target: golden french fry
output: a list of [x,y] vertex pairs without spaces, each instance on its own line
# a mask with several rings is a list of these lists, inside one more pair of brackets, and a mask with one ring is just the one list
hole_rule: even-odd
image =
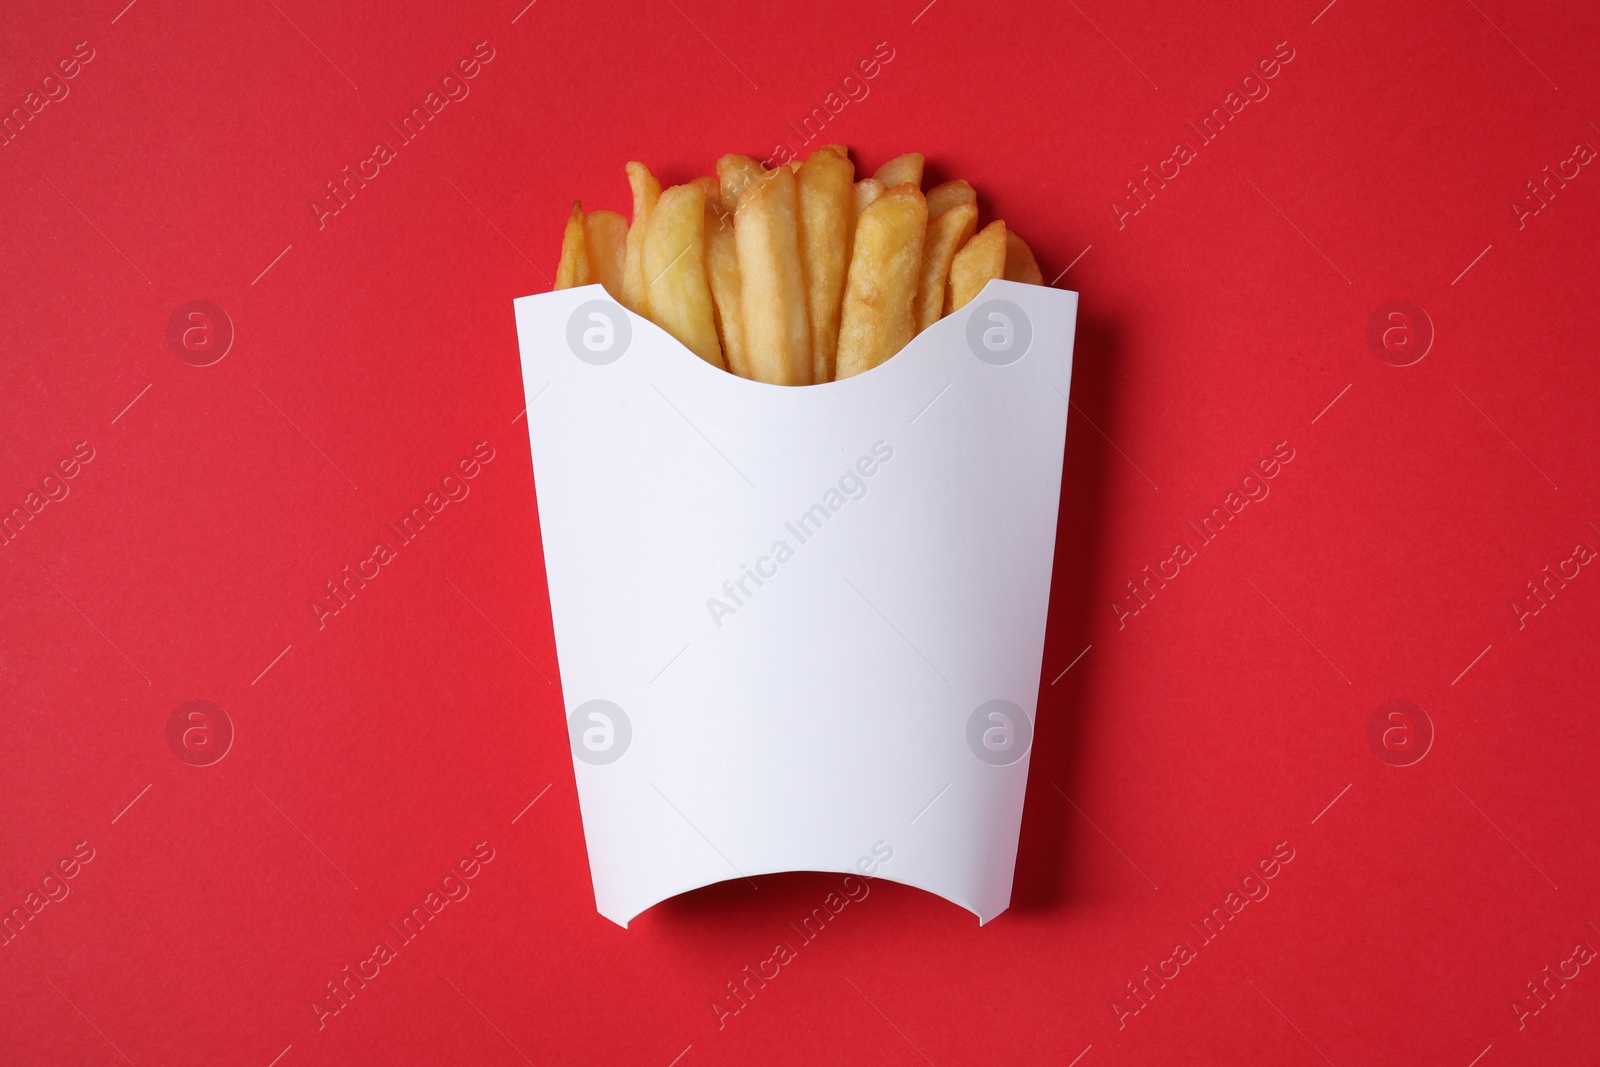
[[954,257],[975,233],[978,213],[975,203],[964,203],[952,206],[936,217],[931,217],[928,221],[916,301],[916,331],[921,332],[941,317],[946,299],[946,285]]
[[712,295],[717,329],[723,353],[729,370],[740,377],[750,378],[750,372],[744,339],[742,304],[742,285],[736,245],[733,216],[722,204],[714,179],[704,179],[708,187],[704,223],[707,276]]
[[924,166],[924,156],[920,153],[911,152],[893,158],[878,169],[873,177],[883,182],[886,188],[891,188],[904,183],[909,183],[920,188]]
[[1042,272],[1030,248],[1016,232],[1008,229],[1006,235],[1006,257],[1003,278],[1007,280],[1036,285],[1043,285]]
[[580,202],[575,201],[565,228],[554,288],[563,289],[589,284],[591,280],[590,263],[585,239],[584,214]]
[[744,189],[734,212],[735,236],[742,286],[741,300],[746,350],[751,376],[758,381],[783,385],[810,384],[812,351],[799,247],[798,210],[794,173],[784,166],[764,173]]
[[1003,221],[995,220],[967,241],[951,262],[945,310],[947,315],[961,308],[981,291],[989,280],[1003,277],[1006,264],[1006,228]]
[[840,312],[849,260],[855,197],[853,164],[831,145],[814,151],[796,173],[801,264],[805,284],[812,343],[812,382],[820,383],[833,380]]
[[958,204],[976,204],[976,196],[974,188],[965,180],[957,179],[936,186],[926,194],[930,221]]
[[875,178],[868,178],[855,183],[855,198],[854,213],[857,218],[873,202],[884,194],[886,187],[883,182]]
[[641,315],[648,315],[648,295],[642,261],[642,249],[648,220],[660,194],[660,184],[645,164],[630,161],[625,167],[632,191],[633,213],[625,245],[622,303],[630,310]]
[[592,281],[601,283],[609,295],[620,302],[623,292],[625,250],[628,225],[621,215],[612,211],[602,210],[587,214],[584,220],[584,234]]
[[924,197],[913,183],[900,183],[870,204],[858,219],[841,315],[836,374],[839,380],[872,369],[898,352],[915,335],[914,300],[919,279],[928,213]]
[[651,319],[706,361],[719,368],[725,367],[715,325],[713,301],[706,271],[704,222],[706,198],[704,186],[692,184],[671,187],[662,193],[648,219],[641,255]]
[[735,212],[749,191],[762,179],[762,168],[751,156],[730,154],[722,157],[717,161],[716,169],[720,185],[721,199],[726,210]]

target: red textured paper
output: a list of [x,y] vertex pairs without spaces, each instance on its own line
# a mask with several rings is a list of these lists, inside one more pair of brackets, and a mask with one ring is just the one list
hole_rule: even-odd
[[[1593,695],[1600,680],[1600,528],[1595,334],[1600,22],[1589,6],[1503,3],[1138,5],[569,3],[324,5],[112,2],[11,14],[0,36],[0,277],[0,507],[23,509],[0,548],[1,902],[12,917],[0,953],[0,1064],[280,1064],[1198,1063],[1531,1065],[1586,1062],[1600,1047],[1600,888]],[[551,636],[511,301],[548,287],[569,202],[624,210],[628,158],[682,182],[728,151],[803,150],[806,115],[868,170],[909,148],[928,152],[931,177],[973,180],[986,215],[1015,222],[1052,280],[1083,294],[1046,662],[1012,909],[987,927],[934,896],[879,880],[805,940],[795,927],[842,886],[837,874],[735,880],[664,903],[623,931],[594,912]],[[494,457],[335,614],[310,605],[478,449]],[[203,764],[169,722],[192,699],[220,708],[234,735],[222,760]],[[475,873],[410,941],[392,929],[464,862]],[[232,323],[232,347],[207,367],[220,318],[168,320],[189,301],[208,301]],[[392,128],[417,107],[428,122],[407,142]],[[1228,516],[1213,540],[1196,531],[1214,507]]]

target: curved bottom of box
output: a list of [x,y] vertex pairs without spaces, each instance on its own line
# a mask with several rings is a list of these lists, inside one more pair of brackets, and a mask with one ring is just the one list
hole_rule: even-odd
[[[1009,908],[1009,885],[1006,890],[1004,903],[986,913],[966,886],[951,886],[942,879],[908,875],[898,877],[883,870],[868,876],[854,868],[839,869],[810,867],[801,869],[779,866],[771,869],[745,871],[742,877],[749,878],[785,873],[809,873],[834,874],[856,878],[866,883],[885,881],[920,889],[973,913],[981,927]],[[739,874],[730,877],[725,865],[708,872],[704,878],[687,883],[658,886],[650,888],[639,886],[626,903],[597,904],[599,914],[626,929],[631,921],[658,904],[689,892],[725,882],[741,880]],[[849,896],[849,892],[841,890],[842,895]]]

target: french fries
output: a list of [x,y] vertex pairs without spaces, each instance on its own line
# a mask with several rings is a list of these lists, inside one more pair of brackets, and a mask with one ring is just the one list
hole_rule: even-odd
[[816,150],[796,172],[799,219],[801,265],[806,288],[807,309],[812,327],[812,381],[817,382],[833,381],[839,328],[841,303],[843,298],[855,220],[854,167],[843,153],[831,146]]
[[882,181],[876,178],[868,178],[855,183],[855,214],[858,218],[862,211],[886,191],[886,187]]
[[956,253],[950,267],[945,308],[945,315],[957,311],[977,295],[989,281],[1004,276],[1007,246],[1004,221],[996,220],[977,233]]
[[914,183],[908,181],[892,188],[865,209],[858,220],[841,316],[837,356],[837,378],[842,379],[871,369],[899,351],[917,333],[913,305],[920,276],[927,219],[926,201]]
[[883,183],[886,188],[892,188],[900,184],[909,183],[920,189],[925,159],[922,154],[912,152],[896,157],[887,162],[874,173],[873,177]]
[[706,188],[693,183],[672,187],[661,194],[648,219],[641,252],[647,302],[658,324],[713,366],[726,368],[717,332],[705,256]]
[[591,281],[600,283],[612,297],[620,302],[623,294],[624,263],[628,222],[614,211],[603,210],[587,214],[584,219],[584,241],[590,267]]
[[642,258],[643,244],[646,224],[660,194],[660,186],[645,164],[630,161],[625,168],[631,186],[633,201],[633,214],[626,239],[621,303],[636,314],[648,316],[648,305]]
[[976,194],[974,188],[964,180],[958,179],[940,184],[926,193],[930,222],[951,208],[961,204],[969,204],[976,205]]
[[810,329],[799,250],[798,211],[794,173],[784,166],[764,173],[747,188],[734,214],[734,229],[741,274],[746,356],[753,379],[771,384],[802,385],[812,382]]
[[585,238],[585,217],[580,202],[575,201],[565,229],[555,285],[557,289],[590,284],[591,274]]
[[642,162],[626,164],[633,209],[631,221],[612,211],[587,212],[575,201],[564,229],[555,289],[597,283],[630,311],[650,319],[708,363],[754,381],[782,386],[826,383],[866,372],[890,358],[918,333],[971,302],[992,279],[1043,285],[1042,271],[1027,242],[998,219],[980,229],[976,190],[965,180],[946,181],[922,192],[925,157],[915,152],[895,157],[859,181],[845,145],[825,145],[806,158],[767,169],[752,156],[729,154],[716,161],[716,174],[665,189]]
[[714,198],[708,193],[704,220],[707,273],[713,301],[716,326],[728,369],[735,374],[747,378],[751,377],[744,339],[742,300],[742,281],[734,233],[732,212],[724,206],[719,192]]
[[1042,286],[1042,272],[1030,248],[1014,230],[1006,230],[1006,256],[1003,277],[1007,280]]
[[944,312],[947,285],[953,260],[958,252],[975,234],[978,214],[975,203],[958,204],[933,217],[931,199],[917,295],[916,314],[916,331],[920,332],[939,319]]

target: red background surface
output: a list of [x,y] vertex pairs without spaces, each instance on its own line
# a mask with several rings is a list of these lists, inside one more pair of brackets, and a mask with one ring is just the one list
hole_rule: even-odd
[[[0,30],[0,106],[14,108],[80,40],[95,56],[1,153],[0,502],[12,509],[82,440],[95,456],[0,554],[0,698],[5,706],[0,895],[12,909],[81,841],[95,857],[0,950],[0,1061],[6,1064],[919,1063],[1567,1064],[1600,1055],[1600,975],[1585,967],[1520,1026],[1512,1001],[1583,942],[1600,948],[1595,772],[1600,574],[1586,567],[1522,626],[1511,602],[1582,542],[1600,548],[1594,423],[1600,176],[1585,168],[1520,227],[1510,201],[1581,142],[1600,146],[1600,17],[1592,5],[1461,2],[1169,5],[934,3],[758,5],[672,0],[634,5],[109,2],[9,14]],[[936,177],[966,176],[1082,302],[1050,627],[1013,907],[989,926],[925,893],[879,880],[720,1027],[713,1003],[838,885],[838,875],[797,874],[731,882],[664,903],[623,931],[594,913],[551,637],[510,301],[548,288],[567,205],[626,208],[625,159],[681,182],[730,149],[765,153],[882,41],[895,56],[826,130],[867,169],[908,148],[926,151]],[[496,453],[459,502],[320,630],[309,603],[482,440]],[[483,40],[495,55],[454,102],[321,229],[310,203]],[[320,1029],[313,1001],[483,840],[495,851],[470,888]],[[1193,162],[1120,228],[1109,203],[1285,40],[1295,57]],[[1112,603],[1281,441],[1296,457],[1147,607],[1120,624]],[[1176,978],[1120,1018],[1113,1001],[1283,841],[1295,858]],[[187,766],[165,737],[174,708],[196,697],[223,707],[237,735],[220,763]],[[198,298],[221,306],[237,334],[220,363],[188,366],[165,339],[173,309]],[[1437,335],[1423,360],[1396,368],[1368,347],[1368,317],[1393,298],[1420,305]],[[1436,736],[1420,763],[1394,767],[1367,740],[1368,719],[1394,698],[1420,706]]]

